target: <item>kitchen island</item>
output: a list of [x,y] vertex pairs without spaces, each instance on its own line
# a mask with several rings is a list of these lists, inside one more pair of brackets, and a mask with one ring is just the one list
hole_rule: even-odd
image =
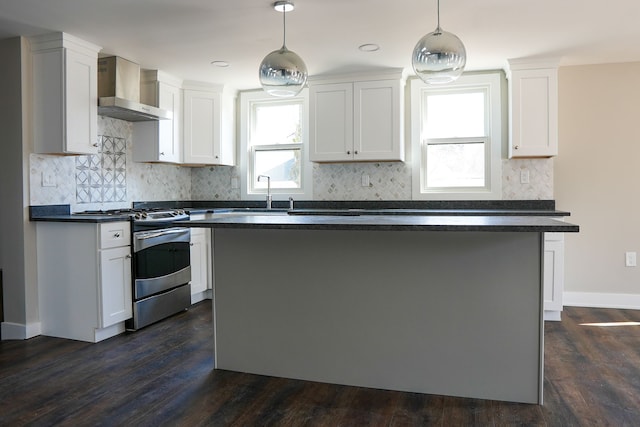
[[191,227],[210,227],[213,235],[215,287],[214,292],[215,367],[221,369],[323,382],[405,391],[542,404],[543,371],[542,267],[544,232],[578,232],[575,225],[544,217],[369,215],[359,212],[325,215],[277,215],[232,215],[203,220],[183,222]]

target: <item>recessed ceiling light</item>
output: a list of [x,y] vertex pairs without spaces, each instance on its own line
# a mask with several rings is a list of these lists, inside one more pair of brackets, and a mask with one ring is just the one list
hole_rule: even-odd
[[289,12],[294,10],[294,5],[292,2],[288,1],[276,1],[273,6],[276,11],[281,12]]
[[380,50],[380,46],[376,44],[371,43],[367,43],[359,46],[358,49],[363,52],[374,52]]
[[221,60],[213,60],[215,61],[211,61],[211,65],[218,67],[223,68],[229,67],[229,62]]

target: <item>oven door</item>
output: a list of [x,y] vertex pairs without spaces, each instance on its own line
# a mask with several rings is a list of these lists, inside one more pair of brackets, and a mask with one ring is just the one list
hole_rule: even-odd
[[133,258],[134,292],[134,300],[138,300],[173,288],[187,283],[191,280],[190,259],[190,229],[182,227],[167,228],[149,231],[141,231],[133,233],[133,241],[134,253]]

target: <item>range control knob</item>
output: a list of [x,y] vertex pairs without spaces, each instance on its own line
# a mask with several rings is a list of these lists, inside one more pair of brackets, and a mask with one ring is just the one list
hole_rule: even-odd
[[139,220],[141,219],[141,214],[138,212],[134,214],[134,219]]

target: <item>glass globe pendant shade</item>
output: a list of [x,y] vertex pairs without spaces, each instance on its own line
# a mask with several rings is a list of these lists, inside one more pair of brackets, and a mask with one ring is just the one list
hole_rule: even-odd
[[466,50],[461,40],[454,34],[444,31],[439,26],[435,31],[426,35],[418,41],[413,51],[412,60],[412,64],[414,71],[419,78],[428,84],[447,84],[457,79],[462,73],[466,64]]
[[259,76],[260,82],[263,88],[268,94],[278,97],[292,97],[298,95],[305,85],[307,80],[308,75],[307,68],[303,60],[295,52],[288,50],[283,44],[283,47],[268,54],[262,61],[259,68]]

